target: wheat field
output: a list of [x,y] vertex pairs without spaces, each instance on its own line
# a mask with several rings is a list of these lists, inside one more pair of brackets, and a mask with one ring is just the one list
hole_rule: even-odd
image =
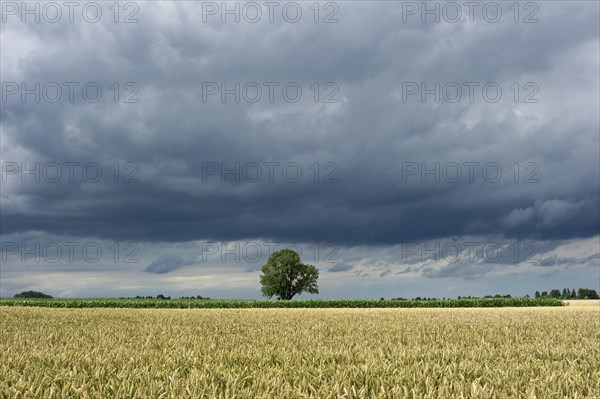
[[574,302],[567,307],[436,309],[64,309],[15,307],[0,307],[0,354],[0,397],[5,398],[447,398],[600,398],[600,302],[583,305]]

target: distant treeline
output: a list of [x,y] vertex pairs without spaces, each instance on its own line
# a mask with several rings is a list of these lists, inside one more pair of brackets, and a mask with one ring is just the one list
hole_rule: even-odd
[[[147,296],[125,297],[119,297],[119,299],[154,299],[167,300],[171,300],[171,296],[166,296],[162,294],[160,294],[155,297],[151,296]],[[208,297],[204,297],[200,295],[196,295],[198,296],[193,296],[185,297],[187,296],[182,296],[176,299],[194,300],[196,299],[199,300],[207,300],[211,299]]]
[[562,299],[599,299],[598,293],[594,289],[580,288],[576,291],[573,287],[572,291],[568,288],[563,288],[562,291],[558,289],[553,289],[549,292],[545,291],[540,292],[538,291],[535,292],[535,298],[544,298],[546,297]]
[[[496,298],[514,298],[509,294],[505,295],[497,294],[495,295],[487,295],[483,297],[471,296],[458,296],[457,299],[478,299],[485,298],[483,299]],[[400,297],[396,298],[391,298],[391,300],[411,300],[422,301],[441,300],[434,297],[421,297],[417,296],[417,297],[410,299]],[[450,298],[446,298],[444,297],[440,299],[442,300],[452,299]],[[525,298],[529,298],[529,295],[526,295]],[[382,297],[381,300],[385,300]]]
[[14,294],[14,298],[44,298],[48,299],[53,298],[53,296],[45,294],[41,292],[35,291],[24,291],[20,293],[15,295]]
[[[583,288],[575,289],[563,288],[563,290],[553,289],[549,292],[545,291],[540,292],[536,291],[534,295],[537,298],[575,299],[599,299],[598,293],[592,289]],[[54,297],[37,291],[24,291],[13,296],[15,298],[20,299],[39,298],[50,299]],[[171,300],[171,297],[160,294],[156,296],[119,297],[119,299],[124,299]],[[208,300],[211,298],[199,295],[195,296],[183,296],[175,299],[190,300]],[[436,301],[441,299],[433,297],[422,297],[418,296],[411,299],[415,301]],[[501,298],[508,299],[513,297],[509,294],[504,295],[498,294],[493,295],[487,295],[482,298],[486,299],[493,298]],[[458,299],[479,299],[483,297],[472,296],[458,296]],[[391,298],[391,300],[411,300],[401,297]],[[444,297],[440,300],[444,300],[451,299]],[[523,298],[529,298],[528,294]],[[385,300],[382,296],[381,300]]]
[[[53,296],[36,291],[24,291],[20,293],[15,295],[14,294],[14,298],[21,299],[33,298],[37,298],[52,299]],[[170,300],[171,298],[170,296],[166,296],[162,294],[155,296],[146,296],[124,297],[119,297],[119,299],[149,299]],[[207,300],[211,298],[207,297],[204,297],[200,295],[195,296],[183,296],[176,299],[193,300]]]
[[[546,298],[569,299],[599,299],[598,293],[592,289],[583,288],[575,289],[563,288],[563,290],[553,289],[549,292],[545,291],[540,292],[536,291],[534,295],[537,298]],[[494,295],[487,295],[482,298],[512,298],[511,294],[496,294]],[[432,297],[416,297],[411,300],[438,300],[438,298]],[[457,299],[477,299],[482,297],[472,296],[458,296]],[[406,298],[399,297],[397,298],[393,298],[390,300],[409,300]],[[527,294],[523,297],[530,298],[529,294]],[[441,299],[446,299],[445,297]]]

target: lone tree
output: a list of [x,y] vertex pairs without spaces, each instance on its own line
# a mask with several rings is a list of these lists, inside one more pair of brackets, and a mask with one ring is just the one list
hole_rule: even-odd
[[319,294],[317,283],[319,272],[315,266],[301,263],[300,257],[295,251],[288,249],[283,249],[272,254],[265,265],[261,269],[260,282],[262,286],[261,291],[263,295],[270,298],[275,295],[280,300],[291,300],[296,294],[300,294],[305,291],[314,294]]

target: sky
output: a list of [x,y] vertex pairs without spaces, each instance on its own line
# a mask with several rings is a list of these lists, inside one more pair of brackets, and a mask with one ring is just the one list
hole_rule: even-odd
[[260,298],[259,269],[274,251],[290,247],[319,269],[319,295],[304,294],[298,298],[455,297],[459,295],[526,294],[563,287],[600,289],[600,237],[599,2],[586,1],[488,2],[404,2],[376,1],[296,2],[230,2],[166,1],[54,3],[1,2],[0,66],[1,250],[0,297],[28,290],[42,291],[58,297],[110,297],[143,295],[206,296],[213,298]]

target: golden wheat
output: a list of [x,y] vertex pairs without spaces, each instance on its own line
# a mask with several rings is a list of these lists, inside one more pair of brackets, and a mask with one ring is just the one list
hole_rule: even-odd
[[595,306],[571,306],[554,308],[396,309],[198,309],[194,310],[122,309],[65,309],[0,307],[0,326],[1,332],[0,397],[13,398],[342,398],[597,398],[600,393],[600,303]]

